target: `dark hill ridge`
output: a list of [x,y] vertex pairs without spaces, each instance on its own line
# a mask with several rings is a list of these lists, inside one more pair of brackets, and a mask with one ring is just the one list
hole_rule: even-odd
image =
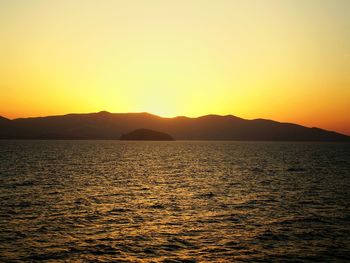
[[3,123],[11,121],[11,120],[8,119],[4,117],[0,116],[0,123]]
[[317,128],[311,128],[289,123],[282,123],[264,119],[248,120],[229,115],[224,116],[216,115],[208,115],[195,118],[182,117],[168,118],[164,118],[147,113],[110,113],[102,110],[102,112],[86,114],[71,114],[56,116],[29,118],[22,118],[11,120],[4,118],[0,118],[0,139],[119,139],[121,135],[141,128],[164,132],[171,135],[178,140],[241,140],[264,141],[350,141],[350,137],[339,133],[324,130]]
[[146,129],[138,129],[126,134],[123,134],[120,138],[120,140],[142,140],[161,141],[173,141],[174,139],[168,134],[162,132]]

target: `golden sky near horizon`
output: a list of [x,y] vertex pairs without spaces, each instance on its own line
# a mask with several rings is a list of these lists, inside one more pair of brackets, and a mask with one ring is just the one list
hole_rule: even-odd
[[11,118],[71,113],[95,112],[102,110],[113,112],[148,112],[163,116],[219,114],[231,114],[249,119],[264,118],[324,128],[350,134],[350,1],[346,0],[183,0],[172,1],[162,0],[59,0],[46,1],[42,0],[0,0],[0,115]]

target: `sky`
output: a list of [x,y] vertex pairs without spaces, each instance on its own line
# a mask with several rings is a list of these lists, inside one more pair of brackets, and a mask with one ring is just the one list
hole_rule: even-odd
[[195,117],[208,114],[235,115],[246,119],[264,118],[322,128],[350,134],[350,1],[346,0],[164,0],[31,0],[0,0],[0,115],[10,118],[105,111],[114,112],[148,112],[166,117],[183,116]]

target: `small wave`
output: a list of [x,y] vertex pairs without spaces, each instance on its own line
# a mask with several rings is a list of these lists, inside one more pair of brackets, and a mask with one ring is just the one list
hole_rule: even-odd
[[166,258],[168,259],[164,259],[163,262],[164,263],[195,263],[198,262],[194,259],[189,259],[173,258]]
[[91,204],[92,203],[88,200],[84,198],[79,198],[75,200],[75,204],[79,205],[90,206]]
[[258,167],[255,167],[250,169],[252,172],[260,173],[264,172],[264,170]]
[[150,206],[149,207],[149,208],[154,209],[165,209],[165,206],[161,204],[155,204]]
[[291,237],[288,235],[281,233],[277,232],[273,232],[270,230],[266,230],[266,231],[256,237],[256,239],[264,241],[286,241],[290,239]]
[[18,206],[22,208],[26,208],[31,206],[32,204],[32,203],[27,201],[23,201],[19,203]]
[[226,217],[225,220],[226,221],[230,222],[237,223],[241,222],[242,218],[238,217],[240,216],[234,215],[230,215]]
[[301,167],[293,167],[289,168],[285,171],[290,172],[302,172],[306,171],[306,169]]
[[248,248],[240,242],[234,241],[230,241],[228,242],[224,245],[230,248],[234,248],[236,250],[243,250]]
[[124,213],[132,211],[130,209],[122,208],[113,208],[113,209],[109,211],[109,213],[114,214]]
[[190,242],[184,239],[176,237],[172,237],[174,238],[169,238],[168,241],[173,244],[177,244],[187,247],[195,247],[193,246],[195,245]]
[[280,219],[276,221],[273,222],[273,224],[284,225],[288,225],[304,223],[312,223],[310,224],[319,223],[327,223],[327,222],[319,217],[311,216],[313,217],[302,217],[298,216],[296,217]]
[[27,257],[24,261],[28,261],[33,262],[51,260],[62,260],[67,257],[67,253],[65,252],[50,252],[52,253],[34,254],[33,254]]
[[206,198],[204,199],[211,198],[212,198],[216,195],[212,192],[208,192],[206,193],[202,193],[198,195],[198,198]]

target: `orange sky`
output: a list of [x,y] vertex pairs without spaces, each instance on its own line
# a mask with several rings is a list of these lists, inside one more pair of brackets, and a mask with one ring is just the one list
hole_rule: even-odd
[[107,110],[111,112],[149,112],[163,116],[219,114],[231,114],[250,119],[265,118],[334,130],[350,135],[350,1],[344,0],[297,1],[291,0],[219,0],[177,1],[157,0],[141,1],[133,0],[123,1],[101,0],[49,1],[1,0],[0,5],[0,115],[10,118]]

